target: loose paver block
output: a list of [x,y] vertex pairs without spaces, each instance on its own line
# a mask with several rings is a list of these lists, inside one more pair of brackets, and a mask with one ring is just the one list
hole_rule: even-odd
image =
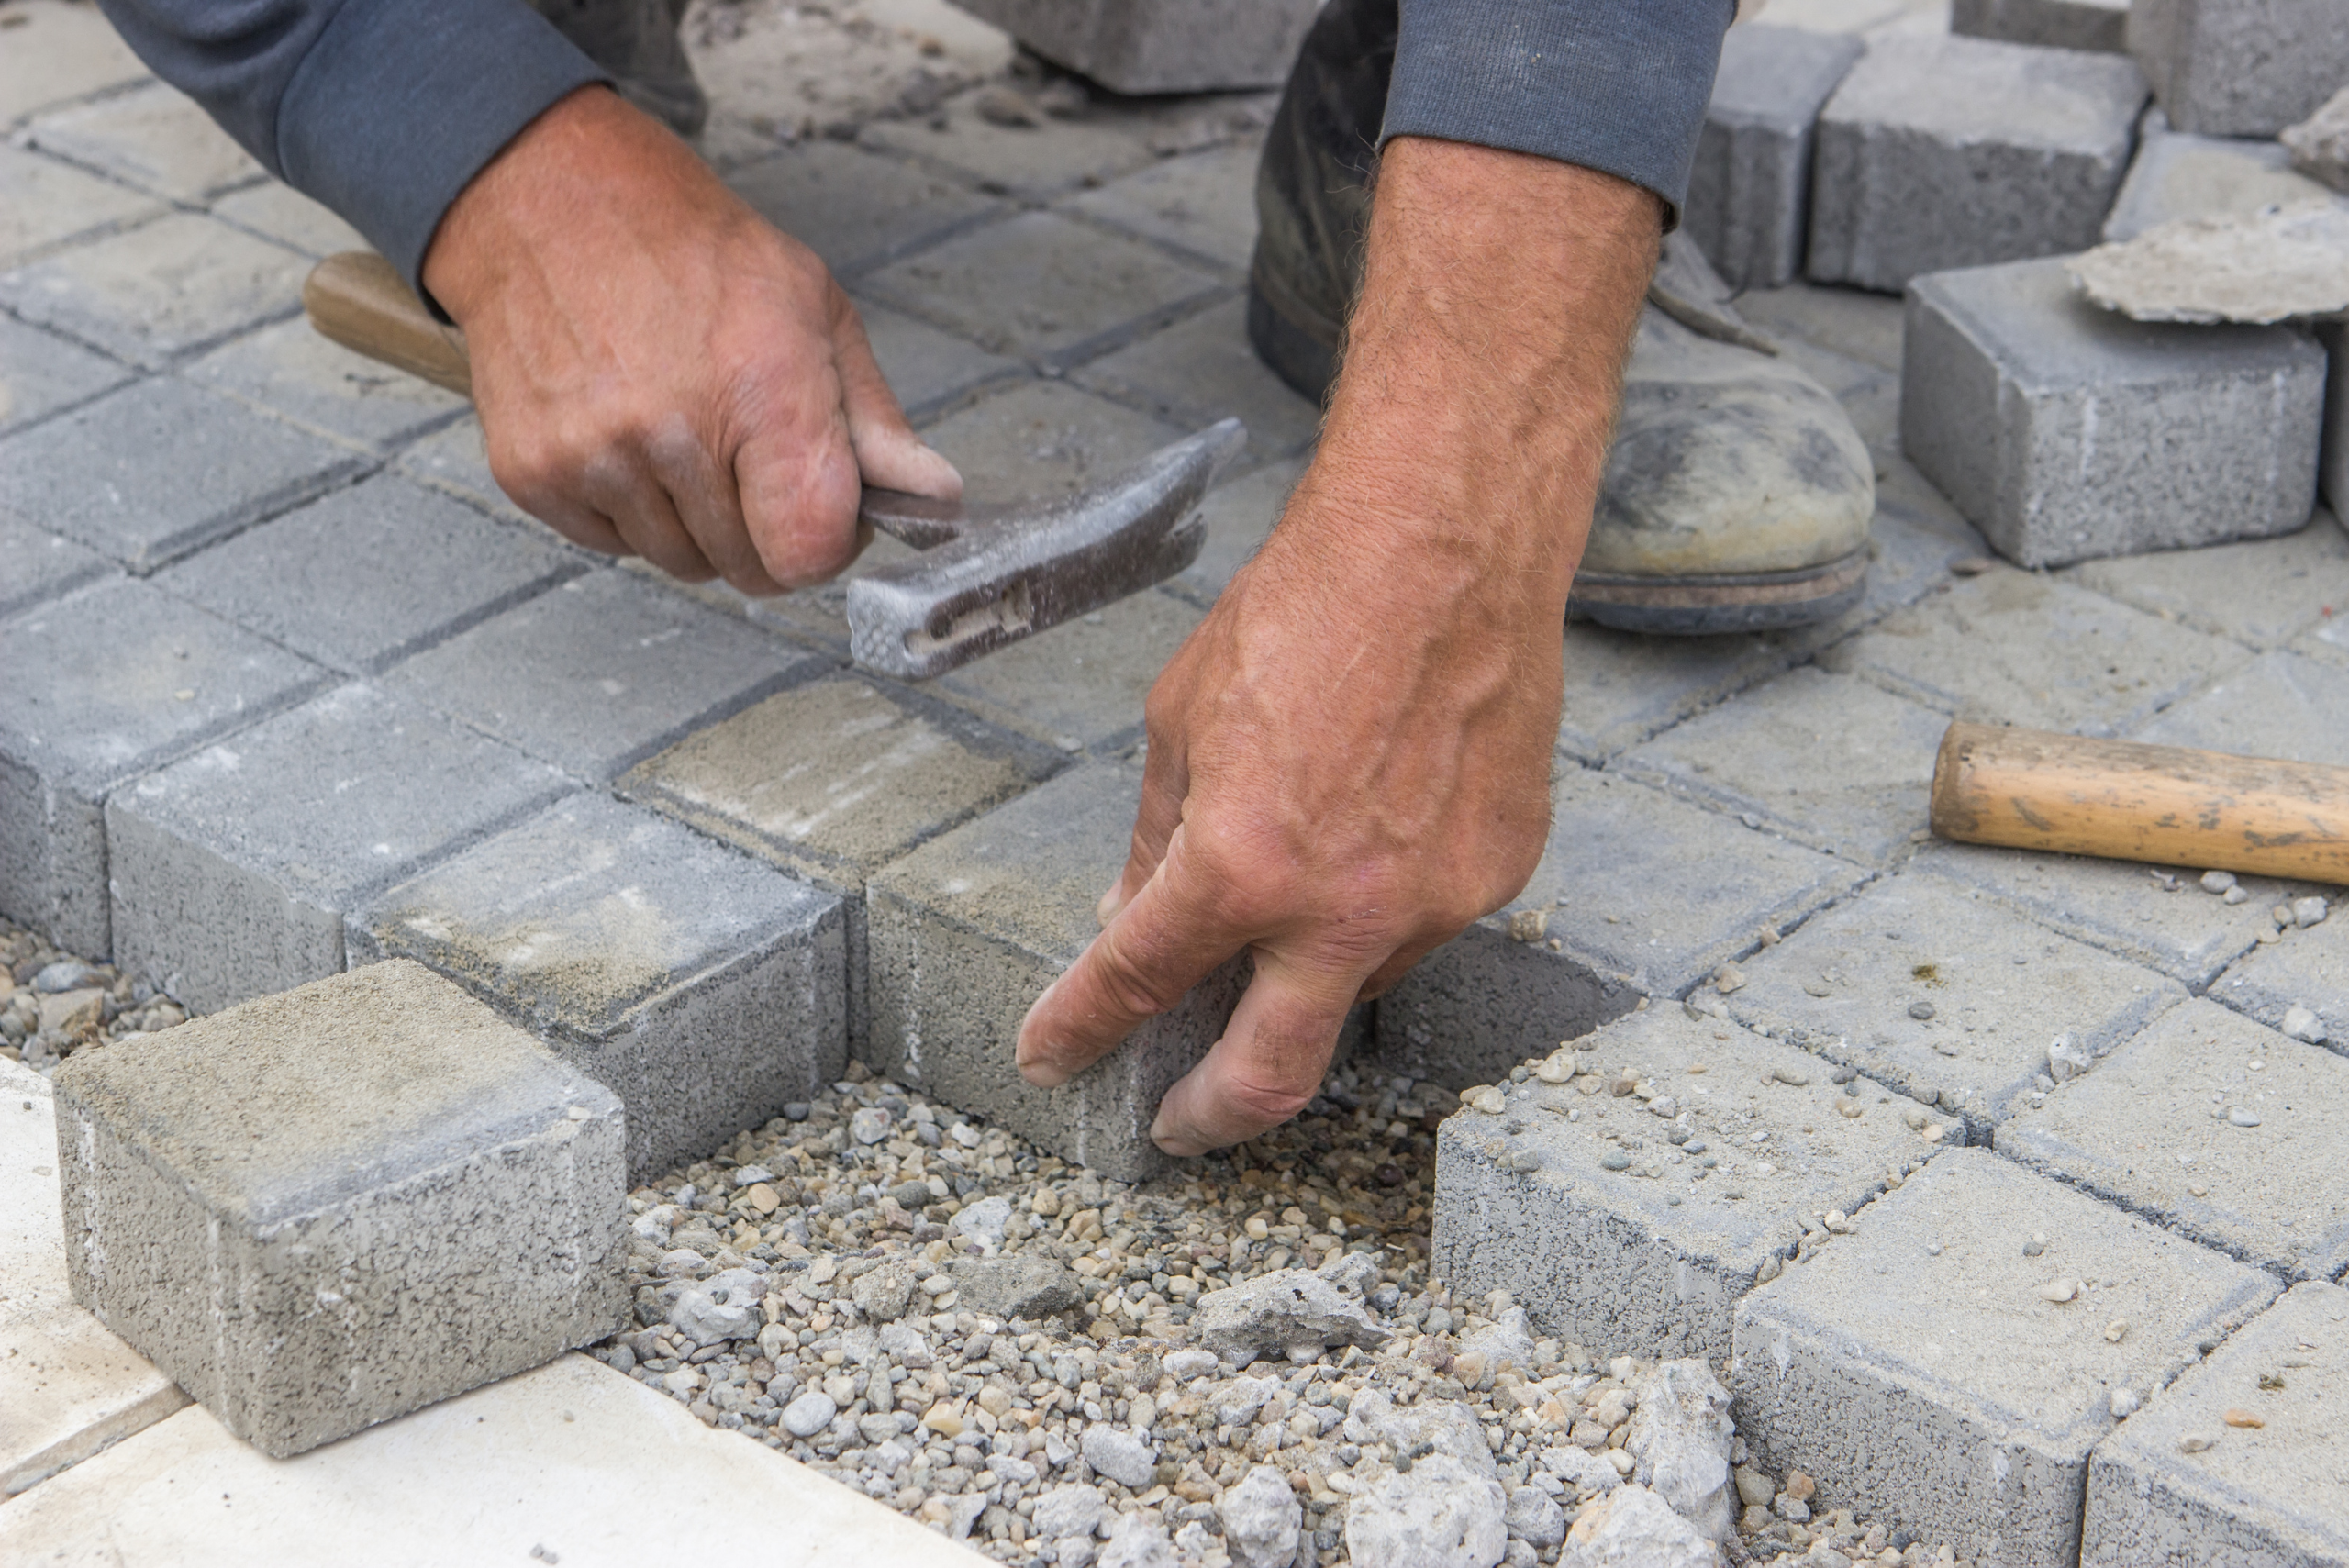
[[2028,567],[2275,535],[2304,527],[2314,503],[2327,361],[2321,350],[2288,328],[2180,326],[2131,321],[2076,297],[2062,262],[2043,260],[1920,277],[1909,291],[1901,415],[1903,450],[2006,557]]
[[410,956],[451,976],[536,1032],[546,1044],[618,1095],[626,1107],[629,1179],[640,1182],[708,1154],[742,1129],[762,1124],[838,1076],[845,1062],[845,942],[840,899],[699,837],[669,818],[598,795],[577,795],[380,895],[349,922],[352,964]]
[[1943,715],[1851,677],[1803,666],[1676,728],[1631,752],[1613,766],[1731,813],[1753,817],[1796,840],[1868,864],[1881,864],[1925,828],[1932,760],[1948,722]]
[[63,339],[0,315],[0,435],[114,388],[128,377],[123,367]]
[[72,541],[35,528],[10,514],[0,511],[0,619],[53,599],[111,573],[114,568],[103,557]]
[[836,275],[851,276],[896,259],[1002,211],[1001,204],[900,159],[820,139],[796,144],[779,155],[732,170],[725,178],[729,186],[774,226],[812,248]]
[[877,363],[911,418],[920,421],[963,399],[981,386],[1026,373],[1018,361],[990,352],[885,306],[861,301],[858,308]]
[[[2349,1428],[2339,1413],[2349,1394],[2349,1290],[2310,1281],[2297,1285],[2198,1366],[2192,1366],[2098,1447],[2089,1468],[2080,1559],[2085,1568],[2252,1568],[2252,1564],[2349,1562]],[[2240,1425],[2227,1419],[2231,1411],[2248,1411],[2261,1425]]]
[[99,955],[112,950],[106,892],[109,851],[101,810],[108,795],[132,777],[307,695],[326,676],[317,667],[143,583],[115,580],[58,600],[0,626],[0,913],[44,932],[64,951]]
[[2349,33],[2335,0],[2134,0],[2127,30],[2127,45],[2151,82],[2154,95],[2176,129],[2213,136],[2271,137],[2310,115],[2349,78]]
[[1284,79],[1319,9],[1315,0],[974,0],[966,8],[1046,58],[1123,94],[1167,94],[1278,85]]
[[2349,603],[2349,537],[2330,514],[2321,511],[2305,529],[2279,539],[2088,562],[2066,572],[2071,580],[2143,610],[2258,648],[2276,648],[2322,624]]
[[9,125],[46,107],[106,88],[129,83],[144,77],[146,70],[96,8],[65,0],[17,0],[12,14],[21,19],[12,30],[8,50],[0,50],[0,126]]
[[1818,1501],[1952,1544],[1965,1558],[2026,1568],[2062,1568],[2076,1561],[2089,1453],[2114,1429],[2111,1396],[2123,1389],[2141,1399],[2264,1307],[2279,1290],[2273,1278],[1978,1149],[1949,1151],[1861,1215],[1854,1230],[1738,1303],[1731,1385],[1756,1464],[1771,1475],[1797,1469],[1823,1480]]
[[1258,150],[1244,143],[1165,160],[1065,202],[1065,208],[1200,256],[1239,272],[1249,266],[1257,230],[1254,194]]
[[2349,1173],[2334,1156],[2340,1129],[2349,1118],[2349,1060],[2285,1037],[2208,1000],[2196,999],[2170,1011],[2081,1076],[2075,1077],[1998,1129],[1998,1152],[2121,1205],[2138,1215],[2288,1279],[2331,1278],[2349,1263]]
[[2273,650],[2233,670],[2138,730],[2134,738],[2154,743],[2205,749],[2296,762],[2349,765],[2349,671],[2297,649]]
[[937,680],[936,688],[989,720],[1070,751],[1121,750],[1141,738],[1144,699],[1160,673],[1202,617],[1190,601],[1166,592],[1139,594],[1003,649]]
[[340,976],[72,1059],[55,1076],[68,1265],[75,1298],[169,1373],[229,1430],[273,1457],[289,1456],[542,1362],[610,1332],[626,1310],[622,1109],[613,1095],[451,984],[415,963],[395,962]]
[[950,705],[900,686],[841,674],[777,694],[642,763],[620,781],[624,792],[841,895],[846,907],[850,1040],[861,1045],[869,1029],[864,882],[921,844],[1050,776],[1063,762],[1058,751],[991,728]]
[[452,418],[466,406],[463,400],[421,379],[365,358],[321,336],[304,319],[278,323],[215,350],[187,368],[189,378],[306,425],[380,451],[388,450],[434,425]]
[[2331,189],[2291,169],[2289,152],[2277,142],[2222,139],[2167,131],[2143,139],[2101,232],[2105,241],[2126,240],[2161,224],[2183,218],[2249,215],[2267,206],[2333,197]]
[[1632,782],[1568,764],[1554,785],[1549,841],[1543,859],[1519,897],[1422,960],[1379,1003],[1376,1022],[1380,1064],[1456,1086],[1497,1078],[1512,1066],[1631,1009],[1641,994],[1675,996],[1761,940],[1763,931],[1790,926],[1863,880],[1861,869]]
[[158,584],[325,664],[351,672],[374,672],[586,569],[580,557],[540,531],[485,517],[469,506],[391,474],[344,489],[183,562],[159,575]]
[[[1829,1212],[1852,1213],[1962,1135],[1957,1126],[1864,1081],[1839,1085],[1817,1059],[1721,1020],[1688,1018],[1677,1006],[1661,1006],[1618,1019],[1557,1052],[1575,1076],[1553,1085],[1537,1080],[1508,1087],[1497,1115],[1465,1108],[1445,1121],[1439,1137],[1431,1266],[1457,1294],[1507,1289],[1543,1332],[1614,1352],[1723,1361],[1731,1351],[1733,1304],[1762,1278],[1772,1277]],[[1610,1092],[1624,1078],[1644,1085],[1637,1095]]]
[[2349,912],[2335,896],[2335,914],[2313,929],[2284,930],[2276,942],[2254,947],[2210,986],[2209,996],[2274,1029],[2282,1029],[2297,1008],[2315,1014],[2314,1027],[2302,1026],[2301,1035],[2317,1034],[2332,1051],[2349,1054]]
[[441,709],[584,779],[605,780],[685,735],[824,666],[822,662],[632,574],[602,569],[571,580],[399,664],[384,677],[385,687]]
[[175,997],[200,1013],[332,974],[345,968],[344,917],[376,891],[564,794],[573,786],[556,771],[440,716],[362,683],[341,687],[116,791],[106,811],[117,960],[128,970],[159,978]]
[[871,880],[867,887],[873,1022],[863,1058],[874,1068],[1113,1178],[1135,1181],[1167,1166],[1147,1134],[1162,1095],[1219,1039],[1249,971],[1237,960],[1195,988],[1174,1009],[1144,1025],[1113,1053],[1054,1091],[1030,1087],[1012,1068],[1018,1028],[1036,996],[1074,962],[1099,929],[1095,905],[1124,865],[1140,788],[1140,770],[1104,762],[1079,767],[915,851]]
[[1776,287],[1800,275],[1808,225],[1814,127],[1820,111],[1865,47],[1855,38],[1759,24],[1731,28],[1723,39],[1720,61],[1690,175],[1682,220],[1725,282],[1737,290]]
[[172,1382],[71,1298],[62,1231],[53,1096],[48,1078],[14,1062],[0,1061],[0,1337],[12,1351],[0,1364],[0,1501],[16,1495],[183,1407],[188,1399]]
[[2050,1064],[2050,1042],[2062,1039],[2093,1061],[2187,996],[2177,983],[2044,929],[1973,889],[1909,873],[1879,882],[1745,962],[1747,984],[1726,997],[1730,1016],[1761,1033],[1788,1040],[1930,1104],[1962,1114],[1976,1141],[2015,1111]]
[[273,318],[295,313],[309,261],[297,253],[204,216],[175,212],[152,222],[55,251],[0,275],[0,303],[36,325],[52,328],[144,368],[154,369]]
[[2125,30],[2129,8],[2128,0],[1955,0],[1951,11],[1950,30],[1954,34],[2045,47],[2114,53],[2126,52]]
[[2093,244],[2126,168],[2145,83],[2132,63],[2122,57],[1957,37],[1892,35],[1874,40],[1819,116],[1807,268],[1811,278],[1897,291],[1920,273],[2080,250]]
[[11,147],[0,147],[0,268],[10,267],[45,249],[101,228],[150,218],[165,210],[163,204],[52,158]]
[[552,1557],[573,1568],[619,1568],[680,1560],[760,1561],[780,1556],[807,1568],[980,1568],[990,1560],[792,1459],[698,1421],[679,1402],[576,1353],[287,1462],[272,1460],[229,1434],[206,1409],[189,1409],[0,1511],[0,1558],[75,1568],[115,1562],[170,1562],[202,1568],[329,1560],[351,1568],[405,1568],[418,1562],[460,1562],[493,1556],[528,1563]]
[[0,507],[105,552],[139,573],[150,572],[244,526],[295,506],[362,472],[367,461],[351,450],[167,376],[138,383],[0,442]]
[[178,203],[194,205],[264,177],[263,168],[209,117],[196,103],[174,88],[157,83],[48,115],[30,127],[27,139],[31,146],[102,170],[122,181]]
[[1286,456],[1309,444],[1319,432],[1320,408],[1285,384],[1257,358],[1244,332],[1245,302],[1236,299],[1203,312],[1092,362],[1076,374],[1080,384],[1121,400],[1145,406],[1178,426],[1196,429],[1226,417],[1239,417],[1246,426],[1250,461]]

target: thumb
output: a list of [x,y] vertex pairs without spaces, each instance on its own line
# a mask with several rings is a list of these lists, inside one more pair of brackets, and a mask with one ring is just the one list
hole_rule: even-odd
[[851,441],[865,484],[946,500],[960,499],[963,481],[952,463],[914,433],[878,365],[855,308],[842,295],[833,330],[833,352]]

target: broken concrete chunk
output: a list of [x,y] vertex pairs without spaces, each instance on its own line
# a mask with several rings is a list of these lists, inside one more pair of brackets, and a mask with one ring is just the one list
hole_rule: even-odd
[[1392,1337],[1356,1300],[1348,1298],[1332,1282],[1307,1270],[1286,1269],[1201,1296],[1191,1324],[1201,1345],[1231,1361],[1247,1361],[1283,1354],[1292,1346],[1308,1344],[1321,1348],[1350,1345],[1376,1349]]
[[996,1259],[958,1258],[948,1264],[947,1271],[960,1295],[960,1305],[973,1312],[1011,1318],[1040,1318],[1073,1310],[1084,1300],[1075,1274],[1066,1265],[1050,1258],[1025,1256]]
[[1493,1476],[1497,1471],[1475,1412],[1459,1401],[1428,1400],[1408,1407],[1397,1407],[1388,1393],[1375,1387],[1364,1387],[1349,1403],[1343,1431],[1347,1440],[1364,1445],[1383,1443],[1397,1453],[1425,1452],[1451,1456],[1478,1476]]
[[2349,194],[2349,86],[2344,86],[2306,120],[2285,129],[2279,136],[2296,169],[2334,189]]
[[1730,1414],[1731,1397],[1699,1357],[1664,1362],[1636,1385],[1637,1403],[1623,1446],[1638,1463],[1633,1478],[1663,1497],[1675,1511],[1714,1542],[1725,1542],[1732,1532],[1736,1506],[1730,1460],[1734,1431]]
[[1435,1453],[1417,1462],[1408,1472],[1390,1471],[1355,1496],[1346,1515],[1346,1551],[1354,1562],[1388,1564],[1484,1564],[1499,1562],[1507,1549],[1506,1496],[1498,1482],[1471,1469],[1448,1453]]
[[1583,1513],[1575,1521],[1557,1562],[1564,1568],[1718,1568],[1720,1554],[1713,1542],[1680,1516],[1656,1493],[1639,1485],[1625,1485]]
[[2281,205],[2247,217],[2183,219],[2158,227],[2132,240],[2098,246],[2066,263],[2076,284],[2096,304],[2142,321],[2266,324],[2335,315],[2349,309],[2349,205],[2322,200]]

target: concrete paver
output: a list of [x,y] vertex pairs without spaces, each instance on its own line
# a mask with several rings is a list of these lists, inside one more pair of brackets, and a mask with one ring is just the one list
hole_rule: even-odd
[[1950,1543],[1965,1557],[2026,1568],[2064,1568],[2076,1560],[2089,1453],[2112,1429],[2111,1396],[2123,1389],[2142,1399],[2274,1299],[2276,1281],[1982,1150],[1951,1150],[1861,1215],[1848,1235],[1739,1302],[1731,1383],[1758,1466],[1772,1475],[1796,1469],[1823,1480],[1813,1507],[1841,1507]]
[[1781,286],[1800,273],[1808,224],[1814,127],[1819,111],[1865,48],[1857,39],[1762,24],[1735,28],[1724,38],[1720,66],[1691,172],[1683,219],[1725,282],[1739,290]]
[[[2189,1368],[2099,1447],[2090,1464],[2080,1558],[2085,1568],[2244,1568],[2263,1562],[2328,1562],[2349,1560],[2349,1431],[2338,1416],[2349,1391],[2349,1292],[2330,1284],[2298,1284],[2199,1365]],[[2226,1420],[2229,1410],[2247,1410],[2263,1424],[2244,1427]]]
[[858,139],[869,146],[906,153],[975,183],[983,192],[1033,201],[1052,199],[1079,187],[1103,183],[1155,161],[1157,155],[1149,144],[1152,131],[1181,111],[1100,113],[1077,121],[1048,119],[1035,126],[1006,127],[992,123],[977,113],[974,94],[954,98],[928,120],[880,120],[864,126]]
[[0,269],[12,267],[50,247],[100,228],[149,219],[167,210],[161,202],[59,161],[13,147],[0,146]]
[[2305,528],[2278,539],[2148,553],[2084,563],[2065,573],[2070,580],[2157,616],[2262,649],[2282,646],[2337,614],[2349,613],[2349,534],[2329,512],[2320,510]]
[[321,204],[274,180],[243,187],[210,204],[212,215],[312,257],[370,248],[364,237]]
[[2168,1012],[2085,1074],[2073,1079],[1997,1130],[1998,1152],[2121,1205],[2132,1212],[2288,1279],[2332,1277],[2349,1263],[2349,1173],[2329,1154],[2349,1108],[2349,1061],[2277,1033],[2207,1000],[2196,999]]
[[2126,53],[2125,25],[2128,10],[2126,0],[1957,0],[1952,9],[1950,26],[1954,33],[2041,46],[2115,53]]
[[483,433],[476,417],[468,415],[411,444],[392,465],[409,477],[455,495],[485,510],[517,519],[527,516],[498,486],[490,470]]
[[68,0],[12,0],[8,12],[13,19],[8,50],[0,50],[0,127],[9,126],[47,107],[103,90],[125,86],[146,77],[145,68],[95,6]]
[[862,301],[857,306],[879,366],[910,417],[918,423],[991,382],[1026,374],[1025,368],[1011,359],[995,354],[883,305]]
[[1813,919],[1781,943],[1744,962],[1747,984],[1725,998],[1731,1017],[1760,1032],[1786,1039],[1930,1105],[1937,1103],[1964,1116],[1976,1141],[2021,1107],[2049,1064],[2049,1043],[2061,1036],[2093,1059],[2102,1056],[2187,995],[2177,983],[2044,929],[1981,894],[1936,878],[1907,873],[1884,880]]
[[618,1095],[627,1111],[626,1152],[631,1183],[707,1156],[745,1127],[758,1126],[836,1077],[845,1063],[846,955],[841,899],[701,838],[662,816],[599,795],[577,795],[380,895],[349,921],[352,965],[391,957],[412,957],[453,978],[538,1034],[549,1047]]
[[2266,206],[2333,197],[2330,188],[2291,170],[2289,152],[2278,143],[2165,132],[2144,137],[2102,230],[2106,241],[2127,240],[2162,223],[2187,217],[2251,214]]
[[610,1332],[626,1312],[623,1117],[618,1100],[447,981],[415,964],[393,962],[72,1058],[55,1076],[67,1265],[75,1298],[170,1374],[230,1431],[281,1459],[543,1362]]
[[128,377],[124,368],[71,342],[0,315],[0,435],[112,389]]
[[105,558],[75,542],[28,525],[11,514],[0,512],[0,618],[34,607],[93,582],[115,570]]
[[[1870,1084],[1838,1084],[1806,1053],[1713,1018],[1691,1018],[1676,1006],[1657,1006],[1615,1020],[1556,1053],[1573,1080],[1505,1087],[1506,1106],[1497,1116],[1465,1108],[1445,1121],[1439,1139],[1431,1264],[1452,1289],[1471,1298],[1506,1289],[1546,1335],[1645,1356],[1728,1358],[1735,1301],[1781,1265],[1829,1212],[1853,1213],[1956,1139],[1956,1123],[1930,1114],[1913,1129],[1902,1117],[1911,1105]],[[1640,1095],[1611,1092],[1624,1078],[1647,1086]]]
[[1249,265],[1258,227],[1254,195],[1258,148],[1252,141],[1165,160],[1063,202],[1065,209],[1155,240],[1241,272]]
[[359,355],[327,339],[299,318],[273,325],[216,350],[186,367],[184,373],[197,384],[230,394],[301,424],[378,451],[391,450],[435,425],[453,418],[468,405],[452,394]]
[[2311,114],[2349,77],[2349,39],[2337,25],[2338,17],[2320,2],[2269,6],[2237,0],[2148,0],[2133,8],[2128,37],[2130,50],[2151,81],[2156,99],[2176,129],[2213,136],[2271,137]]
[[1141,739],[1144,700],[1163,667],[1201,619],[1201,612],[1186,599],[1153,589],[1020,641],[938,679],[934,686],[987,719],[1066,751],[1118,751]]
[[41,256],[0,276],[0,304],[36,325],[52,328],[134,364],[152,370],[270,319],[295,313],[308,259],[206,216],[174,212],[157,220]]
[[827,139],[799,143],[774,157],[734,169],[726,177],[727,185],[772,223],[814,250],[837,275],[851,278],[1007,210],[1001,204],[899,158]]
[[1319,432],[1320,408],[1288,387],[1257,359],[1245,335],[1245,301],[1236,299],[1211,308],[1085,365],[1074,378],[1082,385],[1145,407],[1184,428],[1200,428],[1224,417],[1240,417],[1248,428],[1249,444],[1243,462],[1287,457],[1312,441]]
[[190,1008],[202,1013],[336,973],[345,968],[344,917],[377,890],[558,797],[571,787],[562,774],[514,750],[363,683],[340,687],[117,791],[107,804],[106,825],[116,957],[128,972],[150,975]]
[[2282,932],[2276,943],[2253,948],[2210,986],[2209,996],[2274,1029],[2282,1029],[2294,1008],[2312,1011],[2329,1049],[2349,1054],[2349,918],[2331,917],[2316,928]]
[[47,116],[32,123],[25,138],[31,146],[106,172],[115,178],[180,204],[195,204],[264,177],[264,170],[189,98],[173,87],[156,82]]
[[1024,380],[990,393],[926,428],[923,438],[955,462],[965,481],[965,495],[974,501],[1003,502],[1081,490],[1101,483],[1164,445],[1193,432],[1176,424],[1127,408],[1058,380]]
[[2170,708],[2135,733],[2134,739],[2155,743],[2200,748],[2297,762],[2349,763],[2349,670],[2294,649],[2274,650],[2222,675],[2206,689]]
[[1281,517],[1310,459],[1302,456],[1268,463],[1216,487],[1201,504],[1208,535],[1198,558],[1166,586],[1205,608],[1219,596],[1239,569],[1253,557]]
[[1559,752],[1583,762],[1598,763],[1801,662],[1816,644],[1800,631],[1697,638],[1649,638],[1570,620],[1564,632],[1564,702]]

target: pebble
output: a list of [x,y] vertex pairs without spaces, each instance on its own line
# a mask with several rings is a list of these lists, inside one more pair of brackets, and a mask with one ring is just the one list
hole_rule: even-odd
[[2254,1128],[2261,1125],[2261,1118],[2257,1114],[2243,1106],[2238,1106],[2229,1108],[2226,1118],[2230,1124],[2242,1128]]
[[2087,1047],[2076,1043],[2066,1035],[2059,1035],[2051,1040],[2047,1051],[2049,1074],[2059,1085],[2087,1072],[2093,1063],[2093,1059]]
[[2266,1424],[2264,1418],[2254,1411],[2239,1407],[2231,1407],[2223,1412],[2222,1420],[2227,1427],[2240,1429],[2263,1429]]
[[781,1423],[793,1436],[804,1439],[810,1438],[829,1426],[838,1412],[838,1405],[822,1391],[811,1391],[793,1400],[782,1412]]
[[2237,888],[2238,880],[2232,873],[2216,869],[2204,872],[2199,880],[2200,886],[2207,892],[2216,895],[2223,895]]
[[2117,1388],[2112,1391],[2110,1400],[2110,1410],[2115,1419],[2125,1419],[2142,1407],[2142,1401],[2135,1392],[2127,1388]]
[[2077,1299],[2079,1293],[2078,1282],[2067,1279],[2050,1282],[2041,1286],[2039,1292],[2043,1300],[2055,1304],[2066,1304]]
[[2217,1439],[2204,1434],[2188,1434],[2181,1438],[2178,1445],[2180,1451],[2189,1454],[2206,1451],[2215,1446]]
[[1252,1467],[1238,1485],[1225,1490],[1216,1504],[1216,1514],[1222,1526],[1223,1542],[1235,1568],[1289,1568],[1297,1554],[1303,1510],[1285,1474],[1269,1464]]
[[2328,901],[2322,896],[2310,895],[2296,898],[2290,905],[2291,917],[2296,927],[2302,929],[2311,928],[2324,921],[2329,912]]
[[868,1106],[856,1111],[851,1118],[851,1134],[859,1144],[870,1146],[880,1142],[889,1135],[892,1118],[887,1109],[877,1106]]
[[1908,1013],[1912,1019],[1922,1021],[1933,1018],[1936,1015],[1936,1009],[1932,1002],[1920,1000],[1909,1005]]
[[1500,1115],[1506,1108],[1506,1097],[1498,1087],[1488,1085],[1480,1085],[1463,1091],[1460,1097],[1463,1104],[1478,1112],[1488,1115]]
[[1810,1074],[1805,1070],[1789,1066],[1780,1065],[1773,1069],[1771,1076],[1776,1083],[1795,1087],[1807,1086],[1810,1081]]
[[1093,1470],[1134,1490],[1141,1491],[1148,1485],[1157,1464],[1157,1451],[1136,1434],[1097,1420],[1085,1427],[1079,1450]]
[[2328,1032],[2321,1019],[2312,1009],[2297,1005],[2288,1008],[2282,1021],[2282,1030],[2288,1037],[2308,1043],[2321,1045],[2326,1043]]

